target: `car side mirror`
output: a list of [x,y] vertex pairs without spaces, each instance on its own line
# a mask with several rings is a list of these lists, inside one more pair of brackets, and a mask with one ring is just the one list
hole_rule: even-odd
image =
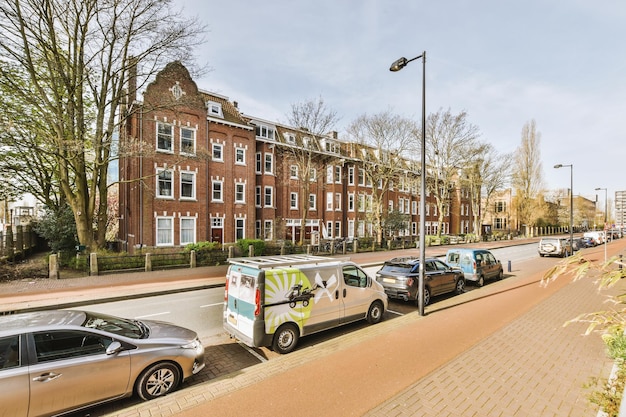
[[106,354],[109,355],[113,355],[118,353],[124,349],[121,343],[117,341],[113,341],[107,348],[106,350]]

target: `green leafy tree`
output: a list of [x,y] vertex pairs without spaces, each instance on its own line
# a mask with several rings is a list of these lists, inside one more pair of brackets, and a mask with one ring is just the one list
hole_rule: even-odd
[[46,213],[40,221],[35,224],[34,230],[45,239],[53,252],[74,251],[78,243],[76,230],[76,226],[73,220],[73,214],[71,208],[66,205],[55,210],[47,209]]

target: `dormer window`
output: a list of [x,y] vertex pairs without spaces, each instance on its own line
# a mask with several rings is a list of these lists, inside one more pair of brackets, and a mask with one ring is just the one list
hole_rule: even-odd
[[223,118],[222,105],[219,103],[211,101],[207,101],[208,115],[214,117]]
[[323,139],[321,142],[324,149],[327,152],[339,154],[340,152],[340,145],[338,142],[327,139]]
[[296,142],[296,138],[294,134],[292,133],[284,133],[284,138],[286,143],[293,144],[297,143]]
[[274,132],[275,132],[274,128],[266,125],[257,125],[256,128],[256,136],[259,137],[268,139],[273,140],[275,139]]

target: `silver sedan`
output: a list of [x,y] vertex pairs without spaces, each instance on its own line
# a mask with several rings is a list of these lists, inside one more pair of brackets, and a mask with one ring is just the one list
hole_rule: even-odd
[[4,414],[19,417],[50,416],[75,410],[96,404],[136,394],[145,400],[163,396],[174,390],[186,379],[204,368],[204,348],[194,331],[164,322],[132,320],[83,311],[53,310],[0,316],[0,409]]

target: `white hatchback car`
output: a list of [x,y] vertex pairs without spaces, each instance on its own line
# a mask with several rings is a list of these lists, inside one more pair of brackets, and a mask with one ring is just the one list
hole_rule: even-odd
[[137,393],[142,399],[147,400],[165,395],[177,388],[184,380],[204,368],[204,349],[194,331],[163,322],[132,320],[83,311],[53,310],[0,316],[0,414],[15,417],[48,416],[61,414]]

